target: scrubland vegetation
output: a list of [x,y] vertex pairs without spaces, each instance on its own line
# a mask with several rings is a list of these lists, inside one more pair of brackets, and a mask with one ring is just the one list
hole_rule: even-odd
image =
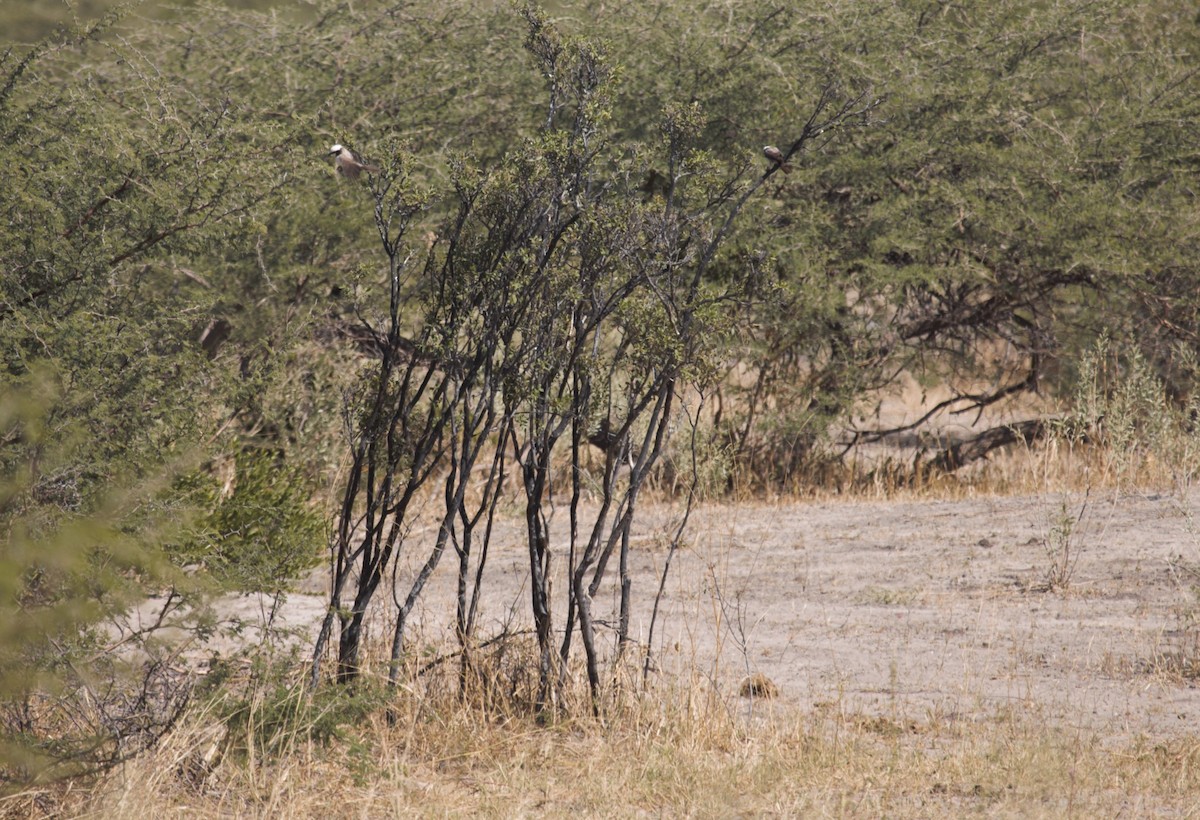
[[[1013,715],[950,722],[779,707],[700,674],[662,675],[654,650],[660,600],[697,504],[814,496],[1076,492],[1044,537],[1044,590],[1068,594],[1091,495],[1152,488],[1187,503],[1196,468],[1200,289],[1200,17],[1187,1],[822,2],[336,3],[207,5],[11,4],[0,12],[0,350],[0,507],[5,535],[0,560],[0,808],[18,815],[529,813],[1146,814],[1195,806],[1196,739],[1110,739]],[[221,595],[259,593],[267,621],[313,567],[324,567],[326,616],[313,636],[252,640],[220,610]],[[479,624],[495,531],[515,524],[528,557],[526,629],[491,634]],[[432,660],[410,629],[434,574],[455,576],[452,639]],[[635,543],[648,499],[675,511],[657,537],[663,561],[634,585]],[[348,144],[381,169],[354,181],[335,176],[328,149]],[[1200,579],[1200,555],[1181,554],[1175,572]],[[649,607],[649,638],[630,628],[632,612]],[[1195,601],[1178,615],[1194,634]],[[762,155],[777,145],[786,168]]]

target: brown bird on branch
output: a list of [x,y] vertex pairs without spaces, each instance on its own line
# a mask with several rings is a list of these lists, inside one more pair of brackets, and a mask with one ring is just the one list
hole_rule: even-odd
[[338,174],[349,180],[356,180],[363,171],[372,174],[378,174],[381,170],[379,166],[366,162],[363,158],[350,149],[340,144],[333,144],[328,155],[335,157],[335,167]]
[[777,147],[768,145],[763,148],[763,154],[786,174],[791,172],[793,166],[786,162],[783,153]]

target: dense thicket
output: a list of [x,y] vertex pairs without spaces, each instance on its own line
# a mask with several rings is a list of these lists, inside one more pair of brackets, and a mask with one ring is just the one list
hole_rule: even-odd
[[[270,590],[326,544],[302,500],[336,495],[334,619],[343,676],[358,670],[357,625],[404,541],[407,504],[438,481],[446,509],[426,566],[453,550],[460,574],[459,636],[468,645],[490,514],[505,476],[516,475],[526,514],[545,697],[565,665],[577,629],[598,687],[589,602],[615,555],[627,614],[623,554],[641,483],[677,439],[669,472],[689,487],[687,449],[710,453],[709,475],[792,487],[903,371],[953,386],[952,411],[1070,386],[1076,357],[1103,332],[1129,342],[1181,396],[1191,392],[1197,323],[1200,20],[1191,4],[1012,0],[990,4],[833,2],[807,8],[756,0],[702,4],[663,2],[554,4],[548,16],[474,3],[317,3],[292,16],[178,10],[170,23],[110,16],[5,50],[0,67],[0,318],[6,563],[10,611],[46,615],[38,629],[8,630],[3,684],[26,728],[33,719],[31,657],[67,692],[113,636],[79,626],[121,614],[136,587],[178,590],[165,600],[189,602],[203,580]],[[596,499],[608,516],[551,538],[544,508],[554,487]],[[325,153],[340,141],[381,162],[383,174],[355,185],[335,178]],[[543,570],[565,549],[567,602],[555,621]],[[773,170],[760,151],[770,143],[789,153],[790,173]],[[402,652],[403,620],[421,585],[399,599],[394,653]],[[487,478],[483,495],[468,493],[472,471]],[[84,733],[102,735],[118,722],[99,719]]]

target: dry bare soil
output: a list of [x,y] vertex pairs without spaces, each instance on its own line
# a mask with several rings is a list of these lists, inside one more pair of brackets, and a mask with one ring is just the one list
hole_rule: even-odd
[[[1123,739],[1192,736],[1200,716],[1197,660],[1200,541],[1190,511],[1200,508],[1200,494],[1107,493],[944,499],[705,505],[694,512],[683,547],[674,558],[651,648],[659,674],[699,670],[732,693],[746,675],[765,674],[779,689],[778,705],[921,722],[981,721],[1012,714]],[[500,526],[486,574],[481,636],[528,629],[528,558],[516,517]],[[647,646],[651,605],[680,508],[664,504],[647,510],[633,542],[634,637]],[[453,595],[452,558],[436,574],[413,627],[428,657],[449,645]],[[310,628],[322,610],[321,577],[288,600],[283,617],[292,625]],[[602,619],[615,623],[616,577],[609,579],[596,601]],[[408,573],[426,556],[414,547],[429,539],[413,534]],[[372,638],[383,650],[386,614],[381,612]],[[243,600],[244,614],[251,618],[259,605]],[[565,511],[551,533],[566,529]]]
[[[1096,493],[972,498],[708,505],[695,511],[684,546],[675,554],[659,624],[650,637],[650,609],[681,509],[670,503],[648,508],[633,542],[630,570],[635,602],[631,629],[641,651],[651,647],[655,670],[643,697],[613,701],[610,714],[593,721],[585,708],[545,722],[508,706],[467,708],[432,675],[402,690],[395,722],[375,713],[326,746],[297,735],[281,754],[216,753],[213,719],[197,713],[144,759],[119,770],[82,803],[82,815],[110,817],[676,816],[1031,817],[1200,816],[1200,701],[1197,626],[1200,539],[1191,521],[1200,493]],[[528,560],[516,511],[508,511],[496,534],[487,571],[480,637],[528,630]],[[412,625],[409,648],[423,666],[452,651],[453,556],[447,554]],[[277,613],[304,648],[323,611],[326,574],[316,573]],[[396,580],[404,591],[434,532],[412,531]],[[369,659],[386,658],[390,601],[370,621]],[[252,622],[267,610],[257,598],[226,600],[229,612]],[[779,694],[767,699],[740,695],[745,678],[768,677]],[[616,598],[614,577],[595,600],[595,613],[611,625]],[[568,525],[560,509],[551,534],[560,540]],[[559,563],[555,612],[565,611]]]
[[[742,625],[728,623],[731,638],[744,629],[744,641],[724,642],[728,663],[742,662],[776,681],[784,698],[806,709],[835,703],[839,709],[921,720],[978,720],[1015,711],[1056,724],[1085,727],[1115,736],[1192,734],[1200,715],[1200,692],[1185,675],[1196,643],[1188,617],[1196,603],[1189,568],[1200,554],[1185,507],[1166,495],[993,498],[978,500],[818,504],[705,510],[700,529],[705,535],[685,577],[702,578],[711,563],[714,577],[724,576],[720,598],[740,601]],[[744,662],[735,657],[743,642]]]

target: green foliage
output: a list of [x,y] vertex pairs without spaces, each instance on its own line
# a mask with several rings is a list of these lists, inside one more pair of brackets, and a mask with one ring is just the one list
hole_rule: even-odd
[[[1077,442],[1086,440],[1098,452],[1102,473],[1120,486],[1134,485],[1147,480],[1154,482],[1167,480],[1173,489],[1181,490],[1189,487],[1200,470],[1200,440],[1195,423],[1200,396],[1173,394],[1135,345],[1118,345],[1105,334],[1080,358],[1078,381],[1071,412],[1063,422],[1063,432]],[[1185,362],[1190,358],[1185,354],[1178,357]]]
[[[33,373],[19,393],[0,397],[0,441],[4,442],[5,469],[0,478],[0,668],[0,781],[26,783],[93,771],[118,761],[142,748],[168,727],[186,699],[188,683],[175,680],[146,634],[121,633],[128,609],[142,599],[148,589],[172,588],[175,600],[193,593],[195,585],[166,562],[156,545],[173,534],[173,520],[145,511],[153,505],[158,483],[115,480],[104,493],[85,498],[80,494],[76,452],[92,444],[85,428],[67,426],[52,409],[61,392],[52,378]],[[125,642],[125,653],[114,651]]]
[[[369,205],[362,186],[339,185],[319,163],[325,145],[342,140],[383,159],[402,140],[414,186],[430,190],[453,180],[458,155],[489,163],[532,136],[548,115],[565,116],[582,104],[588,127],[614,149],[595,158],[653,205],[667,190],[707,199],[744,190],[763,144],[785,143],[807,120],[814,100],[848,98],[866,88],[883,101],[867,127],[813,141],[749,204],[705,276],[716,283],[752,277],[757,288],[716,353],[728,372],[723,430],[742,457],[773,448],[773,429],[793,430],[800,450],[815,447],[837,421],[905,367],[922,379],[986,376],[1002,386],[1028,381],[1049,388],[1104,324],[1129,332],[1164,379],[1182,379],[1174,358],[1197,314],[1192,297],[1197,230],[1192,187],[1197,99],[1191,82],[1198,27],[1186,3],[1040,3],[1015,0],[980,8],[938,8],[899,2],[864,10],[850,1],[807,10],[745,0],[736,4],[656,4],[612,9],[569,4],[556,14],[467,4],[312,8],[312,18],[235,13],[180,12],[173,22],[127,21],[117,41],[106,24],[90,34],[63,34],[18,71],[16,51],[7,62],[2,158],[14,170],[1,200],[6,364],[17,372],[48,353],[73,381],[74,413],[92,416],[113,444],[90,469],[198,441],[236,412],[239,425],[319,469],[330,461],[346,367],[324,344],[358,313],[376,322]],[[211,360],[196,349],[196,338],[214,317],[229,322],[233,333]],[[408,242],[415,251],[448,215],[445,198],[435,200]],[[567,162],[566,133],[539,136],[545,163]],[[579,103],[579,83],[603,79],[601,91]],[[419,298],[425,283],[411,278],[405,298]],[[1016,353],[1000,365],[992,351],[1007,344]],[[297,358],[296,343],[318,343]]]
[[[20,44],[35,42],[73,25],[85,25],[106,15],[136,9],[139,17],[155,19],[174,19],[203,4],[193,0],[177,0],[167,3],[156,0],[31,0],[7,0],[0,14],[0,48],[12,43]],[[234,9],[274,10],[296,20],[311,16],[312,6],[303,0],[220,0],[223,6]]]
[[[298,469],[280,464],[278,453],[248,450],[239,453],[235,460],[234,486],[229,496],[211,504],[211,511],[199,521],[191,539],[171,555],[176,562],[201,564],[222,588],[258,592],[284,592],[292,580],[319,561],[326,541],[323,515],[310,504],[310,489]],[[192,492],[207,495],[202,486],[213,483],[211,479],[193,478],[192,483],[201,482]]]
[[325,687],[311,692],[300,686],[281,683],[254,690],[224,706],[222,719],[230,729],[229,747],[236,751],[258,755],[282,756],[300,744],[326,745],[334,740],[345,737],[344,728],[359,724],[368,717],[378,712],[387,700],[384,690],[361,682],[352,687]]
[[[904,368],[922,380],[969,384],[980,375],[1003,390],[1070,390],[1062,364],[1078,356],[1105,327],[1128,329],[1155,369],[1171,380],[1186,377],[1176,366],[1180,341],[1193,348],[1194,302],[1184,291],[1196,276],[1198,226],[1194,187],[1197,154],[1178,136],[1195,131],[1200,104],[1192,78],[1199,32],[1193,8],[1177,1],[1142,4],[1075,2],[1048,4],[1015,0],[986,6],[938,7],[902,2],[872,6],[847,1],[809,10],[746,2],[722,20],[717,6],[688,7],[686,23],[670,5],[654,8],[673,22],[654,31],[633,12],[599,22],[621,62],[624,86],[644,91],[614,115],[617,123],[675,93],[699,102],[709,120],[700,145],[728,164],[786,138],[819,95],[867,88],[883,100],[870,124],[813,145],[752,204],[713,274],[758,276],[760,288],[727,348],[731,365],[723,420],[739,454],[765,472],[782,461],[776,429],[792,430],[802,456],[851,410],[865,405]],[[620,45],[635,42],[648,53],[673,55],[669,71]],[[956,410],[972,403],[969,388]]]

